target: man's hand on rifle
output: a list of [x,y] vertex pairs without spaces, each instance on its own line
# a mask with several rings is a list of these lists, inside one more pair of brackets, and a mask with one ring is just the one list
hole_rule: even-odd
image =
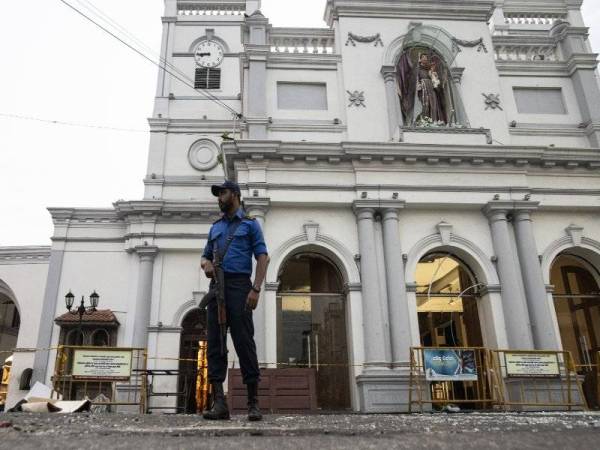
[[212,279],[214,276],[214,267],[211,261],[206,259],[202,259],[201,266],[202,269],[207,277]]

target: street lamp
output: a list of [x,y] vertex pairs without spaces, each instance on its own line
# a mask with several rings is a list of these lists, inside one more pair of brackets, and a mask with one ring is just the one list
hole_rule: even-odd
[[95,312],[98,305],[100,296],[96,293],[95,289],[89,298],[90,306],[85,306],[84,296],[82,296],[80,305],[74,311],[73,308],[75,297],[71,290],[65,295],[65,302],[67,310],[73,315],[79,315],[79,319],[78,330],[80,336],[82,336],[82,324],[83,316],[87,314],[91,314]]

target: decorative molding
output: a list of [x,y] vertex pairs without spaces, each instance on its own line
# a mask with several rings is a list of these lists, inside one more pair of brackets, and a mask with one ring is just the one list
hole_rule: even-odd
[[584,228],[576,225],[575,224],[571,224],[570,226],[565,229],[565,230],[567,234],[571,239],[572,243],[575,247],[580,245],[582,241]]
[[360,273],[355,263],[353,254],[340,242],[336,239],[330,236],[318,233],[315,242],[311,244],[306,238],[306,234],[302,233],[292,237],[275,249],[271,255],[271,263],[268,268],[266,286],[277,284],[276,280],[281,266],[289,255],[293,254],[294,251],[305,246],[321,247],[326,254],[333,258],[343,276],[346,283],[360,283]]
[[188,161],[193,168],[200,171],[208,171],[214,168],[218,163],[219,149],[216,143],[208,139],[200,139],[192,144],[188,152]]
[[487,144],[493,144],[493,139],[491,129],[479,128],[469,128],[447,127],[409,127],[405,126],[400,128],[404,132],[433,133],[437,133],[458,134],[480,134],[485,135]]
[[280,282],[269,282],[265,283],[265,291],[277,291],[279,287]]
[[356,42],[361,43],[375,43],[375,47],[379,46],[384,47],[384,45],[379,32],[375,35],[369,36],[360,36],[353,33],[349,31],[347,40],[345,46],[351,45],[356,47]]
[[147,331],[150,333],[173,333],[180,334],[183,330],[183,328],[179,327],[175,327],[160,325],[151,325],[147,327]]
[[443,245],[449,245],[451,241],[453,229],[453,227],[451,224],[444,222],[440,222],[436,227],[440,236]]
[[360,283],[346,283],[345,286],[345,290],[348,292],[361,292],[362,290],[362,284]]
[[[439,247],[445,246],[450,249],[454,249],[457,255],[463,259],[470,259],[467,263],[476,273],[479,282],[489,285],[498,285],[500,284],[496,269],[493,264],[489,255],[473,242],[455,234],[450,234],[450,242],[444,245],[441,234],[438,233],[425,237],[415,244],[408,254],[408,259],[405,268],[408,281],[414,278],[419,260],[429,252]],[[477,269],[479,269],[479,274],[477,274]],[[407,287],[413,282],[408,283]]]
[[27,246],[25,247],[0,247],[0,264],[48,264],[50,259],[51,247],[47,246]]
[[326,5],[325,18],[326,22],[330,26],[341,17],[348,17],[398,19],[414,20],[415,17],[431,20],[448,20],[486,22],[491,18],[494,8],[494,2],[490,0],[444,0],[442,8],[439,0],[404,0],[384,1],[362,0],[328,0]]
[[173,316],[171,323],[171,328],[179,328],[186,314],[193,309],[197,308],[202,298],[206,293],[205,291],[194,291],[192,299],[180,305]]
[[491,93],[489,94],[481,93],[484,98],[484,102],[486,106],[485,110],[491,109],[494,110],[498,109],[502,111],[504,110],[501,106],[500,95]]
[[349,94],[349,107],[355,106],[357,107],[361,107],[361,106],[366,108],[364,91],[359,91],[357,90],[352,92],[348,90],[347,89],[347,93]]
[[471,41],[467,40],[463,40],[453,37],[452,40],[453,44],[453,48],[457,53],[462,51],[460,47],[466,47],[470,48],[477,47],[477,52],[481,52],[488,53],[488,50],[484,42],[483,37],[476,40]]
[[320,228],[319,224],[311,221],[309,221],[303,225],[304,231],[305,231],[306,239],[309,243],[314,243],[317,241],[317,237],[319,232],[319,228]]
[[460,85],[462,83],[462,79],[465,69],[464,67],[452,67],[450,70],[452,78],[455,83]]
[[[578,168],[572,169],[586,172],[597,171],[600,160],[600,154],[594,149],[536,146],[478,145],[418,144],[391,142],[332,142],[328,143],[304,142],[286,142],[271,140],[242,140],[222,143],[231,170],[251,159],[252,155],[261,155],[265,161],[277,160],[285,162],[287,157],[292,161],[304,160],[308,155],[317,161],[316,169],[322,167],[324,171],[326,166],[333,163],[328,162],[333,158],[335,163],[360,161],[367,157],[371,157],[371,163],[382,162],[389,167],[391,161],[427,164],[427,160],[443,165],[469,166],[472,171],[476,162],[482,170],[488,170],[490,164],[496,167],[500,159],[506,166],[513,166],[512,170],[524,170],[528,167],[534,167],[538,170],[556,170],[577,164]],[[486,129],[426,128],[413,129],[407,127],[407,131],[431,133],[481,133],[487,135]],[[550,167],[545,164],[549,162],[556,163]]]
[[480,291],[480,295],[483,296],[494,293],[500,294],[501,292],[501,285],[499,284],[489,284],[482,286]]
[[574,247],[583,248],[593,252],[600,258],[600,242],[593,239],[582,236],[580,242],[577,246],[573,243],[573,239],[570,235],[566,235],[552,242],[544,251],[541,258],[542,273],[546,284],[550,284],[550,269],[557,255],[566,250]]

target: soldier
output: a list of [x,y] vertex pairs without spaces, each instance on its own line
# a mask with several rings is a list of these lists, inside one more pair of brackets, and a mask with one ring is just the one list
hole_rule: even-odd
[[[202,257],[201,266],[207,277],[212,279],[211,288],[214,284],[219,267],[215,267],[216,260],[221,260],[222,278],[224,282],[224,307],[221,311],[217,301],[209,301],[207,314],[208,330],[208,378],[212,388],[214,402],[212,409],[203,412],[203,418],[211,420],[229,420],[230,414],[224,398],[223,383],[226,377],[227,365],[227,353],[223,346],[223,331],[229,327],[234,346],[239,359],[243,380],[247,387],[248,401],[248,418],[252,421],[263,420],[258,404],[258,386],[260,375],[254,338],[252,311],[256,309],[262,284],[265,277],[269,259],[261,227],[257,221],[247,216],[241,206],[241,192],[238,184],[232,181],[226,181],[221,185],[212,185],[212,194],[217,197],[223,217],[214,223],[209,233],[208,240]],[[252,254],[256,259],[257,263],[254,283],[251,282],[252,270]]]

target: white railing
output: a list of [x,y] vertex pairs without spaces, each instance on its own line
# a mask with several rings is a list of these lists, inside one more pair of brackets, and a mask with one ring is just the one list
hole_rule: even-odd
[[495,59],[498,61],[558,61],[558,55],[556,47],[552,45],[541,45],[537,46],[527,45],[495,45]]
[[219,2],[203,1],[183,1],[177,3],[178,15],[183,16],[192,16],[201,15],[199,16],[212,15],[216,16],[219,15],[243,15],[246,10],[246,5],[245,1],[223,1]]
[[565,19],[567,15],[555,13],[543,14],[522,14],[506,13],[505,11],[505,24],[510,25],[552,25],[558,20]]
[[333,31],[329,29],[307,29],[298,28],[294,29],[278,28],[273,28],[269,35],[269,43],[272,52],[282,53],[319,54],[334,54],[335,40]]

